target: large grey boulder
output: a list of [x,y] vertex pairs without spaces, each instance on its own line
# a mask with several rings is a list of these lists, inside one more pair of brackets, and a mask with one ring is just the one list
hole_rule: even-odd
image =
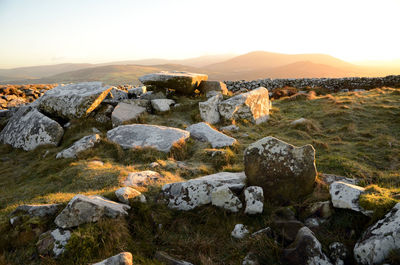
[[185,141],[189,138],[190,134],[189,132],[176,128],[161,126],[154,125],[136,124],[130,125],[122,125],[111,130],[107,132],[107,138],[112,141],[118,144],[122,147],[126,149],[133,148],[140,148],[147,147],[154,148],[160,151],[165,152],[169,152],[173,145],[183,141]]
[[201,122],[200,123],[194,124],[190,126],[186,129],[189,133],[190,131],[190,136],[195,139],[202,141],[209,142],[213,148],[217,148],[230,146],[234,145],[237,141],[233,138],[222,133],[210,127],[207,123]]
[[55,220],[55,224],[59,227],[64,229],[67,228],[75,227],[81,224],[93,222],[97,222],[100,218],[104,217],[115,218],[122,216],[128,215],[127,210],[129,210],[130,206],[123,204],[117,203],[104,198],[104,197],[93,195],[87,196],[79,194],[73,197],[61,213],[57,216]]
[[128,174],[128,175],[122,182],[124,186],[131,187],[143,187],[151,185],[153,185],[163,178],[163,176],[157,172],[148,170],[137,172],[132,172]]
[[218,106],[222,99],[222,95],[217,95],[208,99],[207,101],[203,102],[199,102],[199,105],[200,115],[203,121],[204,121],[211,124],[215,124],[219,122],[220,120],[220,116],[218,108]]
[[335,181],[330,186],[330,191],[331,199],[332,203],[335,208],[349,209],[355,211],[360,212],[368,216],[373,213],[364,209],[358,204],[359,199],[360,195],[364,193],[365,189],[359,186],[353,185],[345,182],[339,181]]
[[244,152],[244,162],[246,175],[250,185],[263,187],[264,192],[264,196],[274,201],[284,202],[288,200],[296,200],[312,192],[317,173],[315,162],[315,150],[311,145],[307,145],[300,147],[296,147],[271,136],[269,136],[249,145]]
[[212,199],[211,194],[215,188],[225,185],[232,190],[240,190],[244,188],[246,179],[244,172],[235,173],[225,172],[218,173],[194,179],[189,180],[185,182],[172,183],[164,185],[162,189],[162,192],[168,203],[169,208],[181,210],[191,210],[202,205],[210,204]]
[[91,135],[85,136],[84,137],[77,141],[71,146],[68,148],[58,153],[57,153],[56,157],[57,159],[62,158],[76,158],[79,153],[88,149],[92,148],[96,143],[100,142],[100,138],[101,139],[99,134],[95,134]]
[[125,123],[130,122],[136,122],[141,115],[146,112],[146,106],[149,102],[146,100],[129,100],[131,101],[120,102],[114,109],[111,115],[111,118],[113,127],[116,127]]
[[16,148],[21,148],[27,151],[32,150],[39,146],[48,144],[53,145],[58,145],[64,133],[64,131],[60,124],[44,115],[34,108],[30,107],[21,107],[11,118],[0,134],[0,141],[6,144],[9,144]]
[[156,86],[158,88],[164,88],[175,89],[178,93],[189,94],[193,93],[195,89],[197,89],[201,81],[208,79],[208,76],[204,74],[191,73],[187,72],[173,71],[164,71],[162,72],[145,75],[139,78],[139,79],[143,84],[148,85]]
[[222,82],[218,81],[201,81],[201,82],[198,88],[200,92],[206,94],[207,97],[209,94],[217,92],[218,93],[223,95],[227,95],[228,94],[228,90],[226,84]]
[[361,264],[381,264],[389,255],[391,251],[400,249],[400,203],[397,203],[390,212],[385,215],[385,217],[366,230],[356,244],[354,248],[354,256],[357,262]]
[[23,204],[25,205],[19,205],[11,214],[11,216],[14,216],[20,213],[29,215],[33,217],[42,217],[55,215],[60,207],[60,204],[33,204],[29,205]]
[[72,84],[63,86],[59,86],[47,91],[42,97],[38,99],[38,108],[45,113],[47,113],[52,116],[59,117],[67,120],[71,119],[84,117],[94,110],[106,97],[112,88],[112,87],[103,86],[103,82],[83,82],[85,83]]
[[219,207],[231,212],[237,212],[242,208],[242,204],[239,198],[230,190],[228,186],[224,185],[223,185],[212,190],[211,195],[211,201],[212,205]]
[[170,106],[176,103],[174,102],[176,101],[169,99],[153,99],[152,101],[151,99],[151,104],[154,110],[158,112],[165,112],[170,110]]
[[223,101],[219,105],[219,111],[221,116],[226,120],[241,120],[245,119],[250,121],[256,124],[262,123],[268,120],[269,116],[270,104],[269,97],[269,93],[267,89],[263,87],[261,87],[246,93],[240,94]]
[[121,252],[121,253],[106,259],[100,262],[92,264],[93,265],[131,265],[133,264],[133,260],[132,255],[130,252]]

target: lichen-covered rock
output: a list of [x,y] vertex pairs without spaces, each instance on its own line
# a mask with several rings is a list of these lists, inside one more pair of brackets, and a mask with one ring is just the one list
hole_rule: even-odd
[[172,257],[166,253],[162,251],[156,251],[154,258],[155,259],[163,264],[170,265],[192,265],[194,264],[185,261],[179,260],[175,258]]
[[75,227],[81,224],[93,222],[97,222],[100,218],[104,217],[115,218],[122,216],[128,215],[127,210],[129,210],[130,206],[114,202],[99,196],[92,195],[88,196],[79,194],[73,197],[61,213],[57,216],[55,220],[55,224],[59,227],[64,229],[67,228]]
[[212,205],[219,207],[231,212],[237,212],[242,208],[242,204],[239,198],[235,195],[233,193],[229,188],[229,187],[225,185],[223,186],[217,187],[211,191],[211,201]]
[[147,103],[140,100],[130,100],[132,101],[121,102],[115,107],[111,115],[111,119],[113,127],[116,127],[125,123],[130,122],[136,122],[141,115],[146,112],[146,105]]
[[246,177],[243,172],[236,173],[224,172],[220,172],[220,173],[209,175],[184,182],[172,183],[164,185],[162,189],[163,194],[167,201],[169,208],[181,210],[191,210],[199,206],[211,203],[211,192],[217,187],[226,185],[233,190],[239,190],[244,189]]
[[338,182],[333,182],[330,186],[330,191],[331,199],[333,206],[337,208],[348,209],[355,211],[360,212],[368,216],[373,212],[364,209],[358,204],[359,196],[366,191],[365,189],[359,186],[354,185],[346,183],[341,181],[336,181]]
[[306,227],[302,227],[298,232],[294,243],[288,248],[283,250],[282,256],[284,264],[312,265],[332,265],[332,264],[326,255],[322,252],[322,248],[321,244],[310,229]]
[[151,99],[151,104],[154,110],[158,112],[165,112],[170,110],[170,106],[176,103],[174,102],[176,101],[169,99],[153,99],[152,101]]
[[264,201],[263,190],[261,187],[255,186],[250,186],[245,189],[244,193],[245,197],[246,207],[244,212],[247,214],[259,214],[263,212],[263,205]]
[[222,131],[238,132],[240,130],[239,126],[233,124],[231,125],[225,126],[220,128],[221,132]]
[[211,91],[216,92],[217,92],[223,95],[227,95],[228,94],[228,90],[225,83],[218,81],[201,81],[201,82],[198,88],[200,92],[206,94],[206,97]]
[[186,129],[189,133],[190,131],[190,136],[195,139],[202,141],[209,142],[213,148],[217,148],[230,146],[234,145],[237,141],[233,138],[222,133],[212,128],[207,123],[201,122],[200,123],[194,124],[190,126]]
[[138,98],[142,95],[147,92],[147,90],[146,86],[139,86],[141,87],[136,87],[128,90],[128,94],[129,98]]
[[386,214],[384,218],[380,220],[365,231],[354,247],[354,256],[357,262],[361,264],[381,264],[389,255],[392,250],[400,249],[400,203],[397,203],[390,212]]
[[250,185],[263,187],[264,197],[275,201],[284,202],[288,200],[296,200],[312,192],[315,180],[317,174],[315,162],[315,149],[310,145],[306,145],[299,148],[273,137],[269,136],[249,145],[244,152],[244,162],[246,175]]
[[114,109],[114,106],[109,104],[101,104],[96,110],[91,113],[91,115],[97,122],[105,124],[111,122],[111,116]]
[[116,87],[112,87],[110,91],[106,97],[103,102],[116,105],[117,104],[121,101],[128,99],[128,92],[124,90],[122,90]]
[[81,152],[91,148],[97,143],[100,141],[100,135],[98,134],[92,134],[94,135],[89,135],[82,138],[74,143],[73,145],[66,149],[58,153],[57,153],[56,157],[57,159],[62,158],[73,158],[77,157],[77,154]]
[[91,265],[131,265],[133,264],[133,260],[132,255],[130,252],[121,252],[121,253],[106,259],[100,262]]
[[122,182],[124,186],[131,187],[143,187],[155,184],[156,183],[163,178],[163,176],[157,172],[153,171],[147,170],[146,171],[134,172],[129,173],[127,177]]
[[47,91],[38,101],[39,105],[38,106],[40,110],[52,116],[70,120],[68,119],[80,118],[89,114],[103,101],[113,87],[103,86],[102,82],[83,82],[85,83],[72,84],[63,86],[59,86]]
[[156,86],[158,88],[164,88],[175,89],[178,93],[189,94],[193,93],[195,89],[197,89],[201,81],[208,79],[208,76],[204,74],[199,74],[186,72],[172,71],[164,71],[162,72],[145,75],[139,78],[139,79],[143,84]]
[[[132,188],[128,187],[122,187],[115,191],[115,194],[119,201],[123,203],[128,204],[129,203],[129,199],[132,199],[138,197],[144,197],[140,192]],[[141,199],[144,201],[145,201],[145,199]]]
[[65,246],[66,246],[71,236],[71,232],[69,230],[65,230],[58,228],[57,229],[44,233],[40,236],[36,246],[39,254],[44,255],[53,255],[56,257],[60,256],[65,250]]
[[56,214],[60,206],[60,204],[41,204],[33,205],[35,204],[29,205],[27,205],[23,204],[25,205],[20,205],[11,213],[11,217],[20,213],[29,215],[33,217],[40,217],[51,216]]
[[133,148],[140,148],[147,147],[154,148],[160,151],[165,152],[169,152],[173,145],[183,141],[185,141],[189,138],[190,134],[189,132],[176,128],[162,126],[141,124],[133,124],[131,125],[122,125],[111,130],[107,132],[107,138],[112,141],[118,144],[122,147],[126,149]]
[[231,236],[237,239],[241,239],[248,235],[249,233],[248,229],[242,224],[236,224],[232,232],[231,231]]
[[219,122],[220,120],[220,116],[218,108],[218,106],[222,99],[222,95],[217,95],[208,99],[207,101],[203,102],[199,102],[199,106],[200,114],[202,120],[210,124],[215,124]]
[[26,151],[33,150],[39,146],[48,144],[53,145],[58,145],[64,133],[64,131],[60,124],[44,115],[34,108],[30,107],[21,107],[10,119],[5,127],[0,134],[0,141],[6,144],[10,144],[15,148],[21,148]]
[[264,86],[246,93],[240,94],[221,102],[219,105],[219,110],[220,114],[224,119],[229,120],[241,120],[245,119],[250,121],[256,124],[262,123],[268,120],[270,107],[269,96],[268,90]]

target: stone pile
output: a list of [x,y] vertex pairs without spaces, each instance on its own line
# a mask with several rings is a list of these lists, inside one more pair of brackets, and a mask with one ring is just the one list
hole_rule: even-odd
[[21,106],[34,101],[44,94],[47,91],[58,85],[56,84],[38,84],[36,85],[0,85],[0,110],[4,109],[8,109]]

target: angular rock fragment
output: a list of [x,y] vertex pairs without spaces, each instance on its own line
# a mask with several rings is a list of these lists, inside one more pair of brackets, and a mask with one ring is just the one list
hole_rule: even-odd
[[88,149],[92,148],[96,143],[100,142],[100,135],[96,134],[92,134],[94,135],[89,135],[84,137],[77,141],[71,146],[68,148],[58,153],[57,153],[56,157],[57,159],[62,158],[76,158],[79,153]]
[[40,255],[53,255],[56,257],[60,256],[65,250],[65,246],[66,246],[71,236],[71,232],[69,230],[65,230],[58,228],[54,229],[56,230],[49,231],[40,235],[39,240],[36,245],[36,246]]
[[242,224],[236,224],[233,231],[231,232],[231,236],[237,239],[241,239],[248,235],[249,233],[249,232],[246,227]]
[[186,130],[190,132],[190,136],[201,141],[205,141],[210,143],[213,148],[217,148],[230,146],[234,145],[237,141],[233,138],[222,133],[210,127],[207,123],[201,122],[200,123],[194,124],[188,127]]
[[355,211],[360,212],[368,216],[373,212],[367,211],[358,204],[359,196],[364,193],[365,189],[359,186],[354,185],[339,181],[336,182],[333,182],[330,186],[330,191],[331,199],[333,206],[337,208],[348,209]]
[[211,191],[211,201],[212,205],[219,207],[231,212],[237,212],[242,208],[242,204],[239,198],[235,195],[233,193],[229,188],[229,187],[225,185],[223,186],[217,187]]
[[146,199],[142,193],[132,188],[128,187],[122,187],[115,191],[115,194],[119,201],[123,203],[128,204],[129,203],[129,199],[138,198],[142,202],[146,202]]
[[100,262],[91,265],[131,265],[133,264],[133,260],[132,255],[130,252],[121,252],[121,253],[106,259]]
[[244,192],[246,204],[246,207],[244,212],[247,214],[259,214],[263,212],[264,199],[263,192],[262,188],[257,186],[251,186],[246,188]]
[[226,95],[228,94],[228,90],[225,83],[218,81],[201,81],[201,82],[198,88],[200,92],[206,94],[206,96],[212,92],[216,92],[222,94],[222,95]]
[[130,122],[136,122],[141,115],[146,112],[146,109],[147,101],[137,100],[130,100],[132,101],[121,102],[115,107],[111,115],[111,119],[113,127],[116,127],[125,123]]
[[170,110],[170,106],[176,103],[174,102],[176,101],[169,99],[153,99],[152,101],[151,99],[151,104],[154,110],[155,110],[158,112],[165,112]]
[[199,106],[200,114],[202,120],[210,124],[215,124],[219,122],[220,120],[220,116],[218,108],[218,106],[222,99],[222,95],[217,95],[208,99],[207,101],[203,102],[199,102]]

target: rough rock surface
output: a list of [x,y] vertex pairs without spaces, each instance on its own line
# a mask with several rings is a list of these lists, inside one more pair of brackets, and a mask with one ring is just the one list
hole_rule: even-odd
[[133,264],[133,260],[132,255],[130,252],[121,252],[121,253],[106,259],[100,262],[91,265],[131,265]]
[[230,125],[219,128],[221,129],[219,130],[223,131],[238,132],[240,130],[239,126],[232,124],[234,125]]
[[343,243],[338,242],[334,242],[329,245],[329,249],[330,253],[329,255],[331,259],[334,263],[334,265],[343,265],[345,264],[344,261],[347,257],[348,255],[348,251],[346,247]]
[[261,187],[255,186],[250,186],[245,189],[244,194],[245,195],[246,207],[244,212],[247,214],[258,214],[263,212],[263,207],[264,201],[263,190]]
[[242,208],[242,204],[239,198],[235,195],[233,193],[229,188],[229,187],[225,185],[223,186],[217,187],[211,191],[211,201],[212,205],[222,208],[231,212],[237,212]]
[[124,90],[122,90],[116,87],[112,87],[110,91],[106,97],[104,101],[105,102],[114,103],[119,104],[117,103],[123,100],[128,99],[128,92]]
[[132,188],[128,187],[122,187],[115,191],[115,194],[119,201],[123,203],[128,204],[129,203],[129,199],[131,199],[139,197],[141,202],[145,202],[146,200],[144,196],[138,191]]
[[141,87],[136,87],[128,90],[128,94],[129,98],[138,98],[142,95],[147,92],[147,90],[146,86],[139,86]]
[[31,204],[33,205],[20,205],[11,213],[11,217],[19,213],[27,214],[33,217],[40,217],[51,216],[56,214],[60,206],[60,204],[39,204],[35,205]]
[[123,185],[129,187],[141,187],[150,185],[163,178],[163,176],[157,172],[148,170],[144,171],[136,172],[130,172],[123,182]]
[[354,185],[339,181],[333,182],[330,186],[330,191],[331,199],[333,206],[337,208],[348,209],[359,212],[361,212],[366,215],[370,215],[371,212],[367,211],[361,207],[358,203],[359,196],[366,190],[359,186]]
[[94,145],[100,141],[100,135],[98,134],[92,134],[94,135],[89,135],[82,138],[74,143],[73,145],[66,149],[58,153],[56,156],[57,159],[62,158],[75,158],[79,152],[81,152],[93,147]]
[[127,122],[132,122],[137,121],[137,120],[140,116],[142,114],[146,112],[145,102],[143,102],[139,100],[131,100],[133,101],[120,102],[114,109],[111,115],[111,119],[113,127],[116,127],[123,124]]
[[57,257],[62,254],[65,250],[65,246],[66,246],[71,236],[71,232],[69,230],[65,230],[57,228],[57,229],[50,231],[47,232],[40,235],[39,239],[36,245],[38,250],[39,254],[44,255],[53,255]]
[[248,253],[245,257],[242,262],[242,265],[260,265],[259,260],[258,262],[257,256],[253,253]]
[[21,107],[11,118],[0,134],[0,141],[6,144],[10,144],[15,148],[21,148],[27,151],[32,150],[39,146],[48,144],[53,145],[58,145],[64,133],[64,131],[60,124],[44,115],[34,108],[28,107]]
[[249,233],[248,229],[242,224],[236,224],[232,232],[231,231],[231,236],[237,239],[241,239],[248,235]]
[[228,90],[225,83],[218,81],[201,81],[201,82],[198,88],[200,92],[206,94],[206,97],[211,91],[216,92],[217,92],[223,95],[227,95],[228,94]]
[[211,193],[214,188],[224,185],[226,185],[233,190],[239,190],[244,189],[246,177],[243,172],[237,173],[222,172],[210,175],[209,175],[184,182],[172,183],[164,185],[162,191],[167,201],[170,208],[181,210],[191,210],[199,206],[211,203]]
[[63,86],[59,86],[47,91],[39,100],[39,109],[52,116],[59,117],[67,120],[71,119],[84,117],[94,110],[105,98],[111,90],[112,87],[103,86],[102,82],[83,82],[85,83],[72,84]]
[[317,175],[315,161],[315,149],[310,145],[306,145],[299,148],[273,137],[269,136],[249,145],[244,152],[244,157],[245,171],[250,185],[263,187],[264,192],[264,196],[275,201],[296,200],[312,192],[316,176]]
[[55,222],[56,225],[61,228],[68,228],[75,227],[81,224],[92,222],[97,222],[100,218],[105,217],[115,218],[121,216],[128,215],[127,210],[129,210],[130,206],[114,202],[99,196],[92,195],[88,196],[79,194],[73,197],[61,213],[56,217]]
[[158,112],[165,112],[170,110],[170,106],[176,103],[174,102],[176,101],[169,99],[153,99],[152,101],[151,99],[151,104],[154,110],[155,110]]
[[136,124],[130,125],[122,125],[111,130],[107,132],[107,138],[112,141],[118,144],[126,149],[133,148],[140,148],[147,147],[154,148],[160,151],[165,152],[169,152],[172,146],[177,143],[181,141],[185,141],[189,138],[190,134],[189,132],[176,128],[161,126],[154,125]]
[[246,93],[240,94],[221,102],[219,105],[219,110],[220,114],[224,119],[229,120],[239,120],[246,119],[256,124],[262,123],[268,120],[270,107],[269,96],[268,90],[263,87],[259,88]]
[[330,265],[332,264],[326,255],[322,252],[322,248],[321,244],[310,229],[306,227],[304,227],[299,230],[294,243],[292,244],[290,248],[283,250],[283,261],[287,264],[310,265]]
[[361,264],[381,264],[388,256],[391,250],[400,249],[400,203],[397,203],[390,212],[385,215],[385,217],[367,229],[354,247],[354,256],[357,262]]
[[163,264],[170,265],[192,265],[194,264],[185,261],[179,260],[175,258],[172,257],[166,253],[162,251],[156,251],[154,258]]
[[197,89],[201,81],[205,81],[208,79],[208,75],[185,72],[173,71],[165,71],[163,72],[145,75],[139,78],[139,79],[143,84],[156,86],[158,88],[164,88],[175,89],[178,93],[189,94],[193,93],[195,89]]
[[220,116],[218,108],[218,106],[222,99],[222,95],[216,95],[203,102],[199,102],[199,105],[200,115],[203,121],[204,121],[211,124],[215,124],[219,122],[220,120]]
[[207,123],[201,122],[200,123],[194,124],[188,127],[186,130],[190,132],[190,136],[195,139],[202,141],[205,141],[210,143],[213,148],[217,148],[231,146],[235,144],[237,140],[220,132],[212,128]]

